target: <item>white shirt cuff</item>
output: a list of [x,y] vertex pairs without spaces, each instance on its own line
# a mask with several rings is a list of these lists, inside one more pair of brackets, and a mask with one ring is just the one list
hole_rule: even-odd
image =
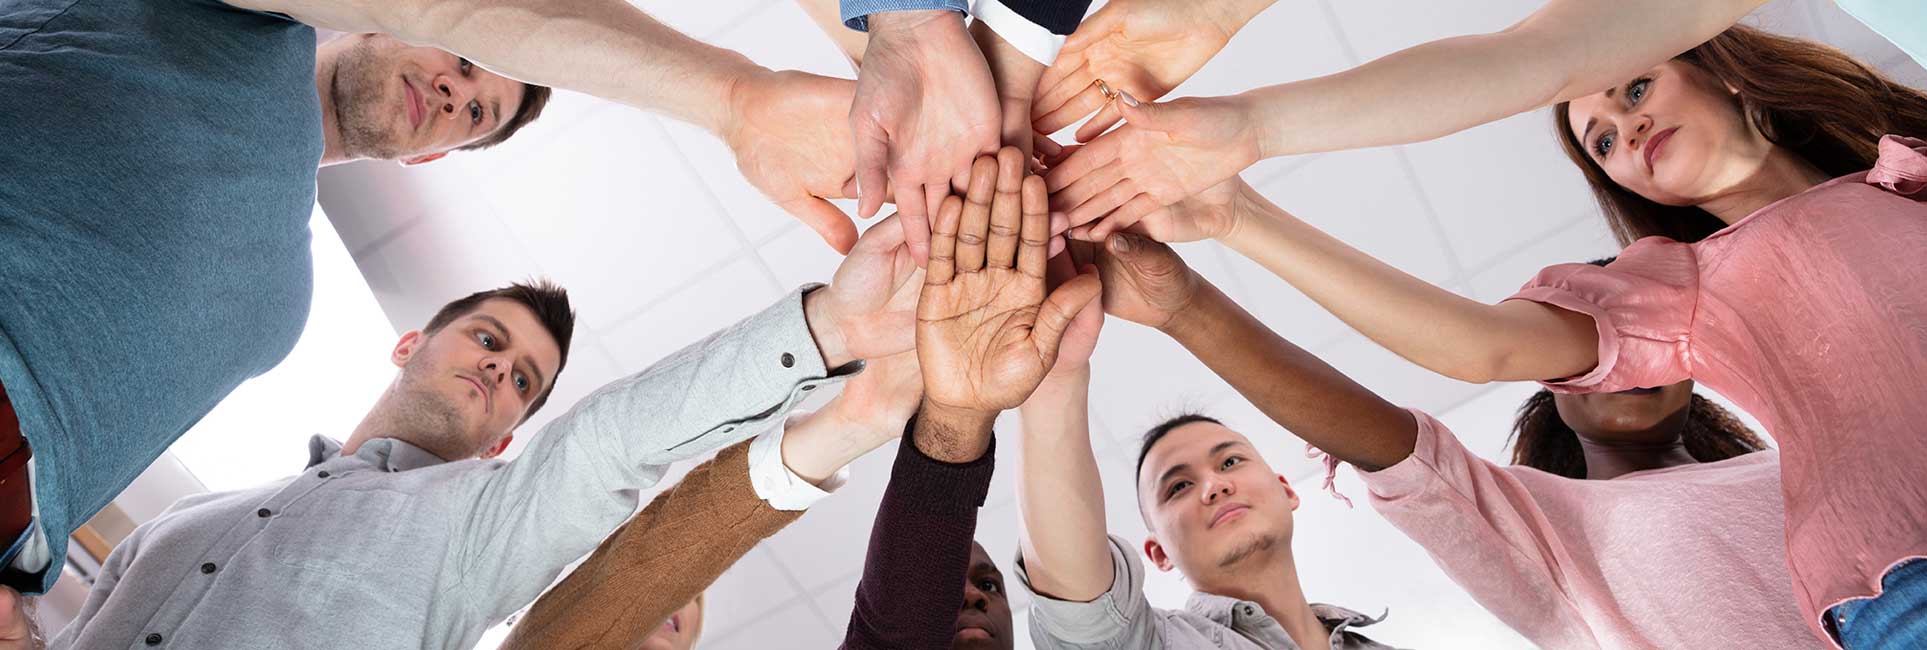
[[821,486],[814,485],[796,474],[785,465],[782,458],[782,442],[784,433],[790,425],[809,415],[808,411],[791,412],[783,426],[764,433],[753,440],[748,451],[749,472],[754,493],[778,510],[793,511],[805,510],[848,482],[849,468],[842,468],[823,481]]
[[971,13],[975,20],[985,24],[1008,43],[1031,58],[1047,66],[1053,64],[1063,46],[1066,37],[1054,34],[1044,27],[1033,22],[1004,5],[1000,0],[973,0]]

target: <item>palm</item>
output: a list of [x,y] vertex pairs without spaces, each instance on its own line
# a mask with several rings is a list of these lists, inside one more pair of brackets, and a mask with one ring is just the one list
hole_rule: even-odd
[[1132,229],[1160,242],[1188,242],[1215,238],[1225,234],[1230,230],[1239,181],[1235,178],[1220,183],[1178,202],[1160,209],[1144,218]]
[[1121,158],[1132,162],[1126,176],[1137,181],[1141,192],[1150,194],[1164,205],[1170,205],[1235,175],[1258,158],[1241,118],[1209,99],[1187,98],[1173,101],[1167,107],[1177,109],[1179,117],[1168,131],[1129,127],[1119,131]]
[[835,271],[826,295],[846,348],[854,358],[877,359],[909,350],[914,344],[914,317],[920,271],[903,242],[902,231],[893,221],[898,217],[892,216],[866,232]]
[[987,268],[974,273],[960,274],[944,285],[924,285],[917,308],[916,348],[925,375],[952,378],[927,387],[928,399],[945,405],[983,411],[1003,410],[1019,406],[1052,366],[1053,357],[1046,354],[1031,334],[1044,296],[1044,281],[1012,268]]
[[1086,63],[1094,76],[1120,85],[1141,99],[1154,100],[1169,92],[1204,66],[1231,39],[1231,32],[1192,18],[1195,13],[1168,2],[1117,2],[1102,11],[1125,11],[1123,20],[1116,23],[1090,46],[1072,54],[1069,64]]
[[724,138],[735,153],[737,166],[745,178],[774,203],[808,225],[840,253],[847,253],[858,235],[850,218],[825,198],[851,198],[856,158],[846,115],[854,92],[854,82],[790,71],[774,73],[746,85],[735,109],[741,114]]

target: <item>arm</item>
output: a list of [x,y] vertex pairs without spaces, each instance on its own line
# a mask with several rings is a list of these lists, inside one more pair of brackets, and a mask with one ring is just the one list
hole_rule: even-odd
[[818,27],[846,57],[852,65],[853,70],[860,69],[863,56],[867,43],[867,37],[862,33],[848,28],[843,24],[839,2],[835,0],[797,0],[798,4]]
[[38,628],[38,624],[28,606],[28,599],[10,587],[0,586],[0,650],[41,650],[46,646]]
[[1088,417],[1089,367],[1047,380],[1020,410],[1024,434],[1022,440],[1024,461],[1018,488],[1023,525],[1020,548],[1031,589],[1042,595],[1064,601],[1089,602],[1111,590],[1115,574],[1108,552],[1107,527],[1101,481],[1091,444]]

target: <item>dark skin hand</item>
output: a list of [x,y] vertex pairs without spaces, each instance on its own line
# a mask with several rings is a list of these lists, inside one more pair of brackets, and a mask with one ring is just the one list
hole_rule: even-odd
[[1172,337],[1278,424],[1335,457],[1370,472],[1394,465],[1410,455],[1416,443],[1417,424],[1413,416],[1368,390],[1313,355],[1282,338],[1185,265],[1182,259],[1168,246],[1129,232],[1112,235],[1104,244],[1098,263],[1104,286],[1104,308],[1111,315],[1156,328]]

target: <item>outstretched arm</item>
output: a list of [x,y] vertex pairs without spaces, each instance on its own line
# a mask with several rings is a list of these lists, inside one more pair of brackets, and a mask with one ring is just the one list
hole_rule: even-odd
[[[1102,304],[1093,303],[1078,314],[1065,334],[1057,365],[1021,407],[1023,468],[1017,486],[1023,523],[1020,546],[1031,589],[1048,597],[1075,602],[1090,602],[1111,589],[1115,572],[1108,551],[1107,527],[1101,481],[1090,442],[1089,411],[1090,358],[1103,322]],[[1074,276],[1080,261],[1074,261],[1072,252],[1051,259],[1053,279]]]

